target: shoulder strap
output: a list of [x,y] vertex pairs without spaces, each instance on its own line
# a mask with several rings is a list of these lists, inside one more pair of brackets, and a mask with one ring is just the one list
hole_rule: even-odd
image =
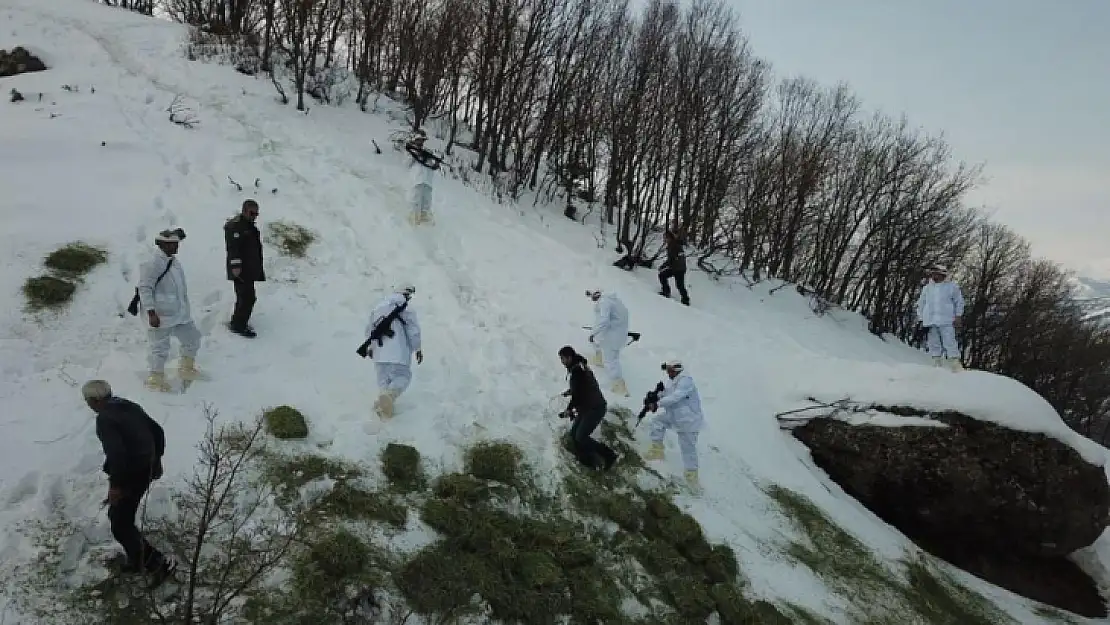
[[159,283],[165,276],[171,268],[174,258],[170,257],[169,261],[163,271],[156,280],[153,288],[156,288]]

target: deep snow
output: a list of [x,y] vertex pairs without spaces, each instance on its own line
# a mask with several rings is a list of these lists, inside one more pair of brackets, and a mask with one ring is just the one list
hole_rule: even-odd
[[[561,463],[554,441],[561,426],[550,411],[565,382],[555,351],[568,342],[584,350],[592,308],[582,291],[589,286],[618,291],[643,339],[623,354],[632,399],[610,399],[637,409],[639,395],[656,383],[663,359],[680,356],[699,385],[709,424],[701,440],[703,497],[678,499],[703,524],[709,539],[731,543],[757,596],[791,600],[837,619],[844,601],[774,548],[790,532],[760,488],[773,482],[803,493],[884,558],[897,559],[912,545],[840,491],[812,466],[803,447],[779,429],[774,413],[806,406],[806,396],[960,409],[971,415],[1057,436],[1104,465],[1106,450],[1072,433],[1041,398],[1013,381],[978,372],[956,374],[932,368],[923,353],[869,336],[860,317],[838,310],[818,318],[792,290],[688,275],[693,308],[659,297],[653,271],[623,272],[612,267],[612,241],[599,250],[592,231],[542,206],[499,204],[446,175],[437,178],[434,227],[415,230],[406,221],[403,156],[385,146],[395,124],[385,115],[315,105],[308,116],[277,103],[270,81],[245,77],[228,68],[185,60],[181,27],[80,0],[0,0],[0,45],[26,45],[53,69],[3,80],[28,98],[18,105],[4,103],[0,127],[1,288],[10,303],[3,312],[0,392],[5,433],[0,457],[0,562],[6,568],[32,554],[14,526],[54,508],[84,526],[90,542],[111,540],[99,503],[105,488],[92,416],[81,400],[78,385],[93,377],[108,379],[118,393],[141,403],[167,430],[166,483],[189,471],[203,427],[202,406],[211,403],[226,420],[248,419],[266,407],[286,402],[302,409],[310,420],[310,442],[339,457],[374,459],[388,441],[410,443],[448,468],[459,464],[461,447],[486,435],[513,439],[540,470]],[[181,395],[157,395],[142,389],[146,336],[138,319],[120,314],[131,296],[138,265],[158,230],[175,225],[188,231],[179,256],[187,275],[195,319],[206,336],[197,364],[212,377]],[[234,297],[223,266],[222,223],[247,196],[261,203],[260,225],[282,218],[309,227],[320,237],[303,262],[280,257],[270,248],[253,323],[260,337],[249,343],[223,328]],[[415,282],[426,357],[390,423],[372,417],[373,372],[355,353],[369,309],[400,279]],[[39,322],[20,311],[22,280],[39,272],[44,254],[76,238],[108,247],[112,257],[89,277],[66,313]],[[959,573],[958,578],[998,603],[1022,623],[1039,623],[1031,602]],[[168,122],[165,108],[179,94],[202,122],[191,131]],[[1092,569],[1110,560],[1110,538],[1080,557]],[[682,474],[674,439],[663,472]],[[165,486],[155,486],[149,500],[154,508],[165,502]],[[229,175],[246,187],[241,194],[227,181]],[[386,149],[380,156],[369,146],[372,138]]]

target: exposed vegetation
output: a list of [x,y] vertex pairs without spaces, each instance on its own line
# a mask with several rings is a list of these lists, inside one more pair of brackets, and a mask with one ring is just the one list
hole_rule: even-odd
[[308,434],[308,427],[304,414],[292,406],[283,405],[268,409],[264,413],[266,425],[266,431],[273,436],[280,439],[305,439]]
[[[236,425],[211,434],[214,466],[240,467],[222,483],[250,482],[246,502],[278,501],[277,517],[254,504],[218,512],[234,526],[248,518],[269,528],[269,543],[215,542],[200,580],[220,572],[220,553],[242,554],[262,543],[278,549],[263,568],[280,572],[246,584],[235,605],[236,623],[303,625],[321,622],[372,622],[401,624],[413,612],[444,622],[467,615],[484,620],[536,624],[563,622],[626,625],[701,623],[715,613],[723,625],[789,624],[826,625],[830,621],[801,606],[749,599],[739,559],[729,546],[709,540],[698,522],[662,491],[647,488],[635,461],[607,474],[582,469],[568,452],[562,484],[542,487],[520,449],[505,441],[482,441],[465,450],[464,470],[425,479],[418,450],[402,444],[388,445],[379,459],[386,486],[374,491],[363,485],[374,480],[363,466],[314,454],[284,455],[279,442],[260,435],[268,420],[260,417],[254,429]],[[803,537],[785,546],[788,557],[810,568],[851,603],[853,620],[870,625],[899,625],[919,619],[929,623],[971,625],[1006,623],[999,611],[923,558],[906,559],[901,572],[888,569],[861,543],[829,520],[812,502],[787,489],[771,487],[769,493]],[[81,531],[70,523],[40,524],[41,558],[18,571],[19,597],[33,596],[43,623],[118,624],[164,622],[152,617],[152,603],[113,578],[59,592],[68,540]],[[191,536],[197,525],[183,518],[153,522],[155,541],[175,545],[174,553],[191,553],[171,535]],[[433,542],[414,551],[399,550],[388,538],[415,527],[416,517],[438,534]],[[187,510],[202,511],[195,493],[214,492],[203,477],[192,483]],[[620,421],[609,426],[611,441],[636,454]],[[236,556],[234,568],[241,575],[260,562]]]
[[77,286],[74,282],[48,275],[42,275],[27,279],[22,287],[22,291],[27,301],[27,307],[29,311],[54,310],[62,308],[69,304],[75,294]]
[[27,301],[27,310],[31,312],[62,309],[72,301],[78,285],[89,272],[107,261],[108,255],[107,250],[79,241],[66,244],[46,256],[43,263],[48,273],[26,279],[22,291]]
[[295,258],[305,258],[307,250],[316,239],[316,235],[311,231],[299,225],[281,221],[274,221],[267,224],[267,241],[274,245],[283,255]]
[[44,260],[44,266],[59,275],[75,279],[83,277],[97,267],[107,261],[108,255],[107,250],[76,240],[50,253]]
[[772,485],[766,492],[778,505],[786,517],[803,535],[804,539],[790,542],[786,547],[786,556],[809,568],[831,588],[850,600],[855,610],[857,620],[876,625],[893,625],[909,622],[911,614],[930,623],[945,625],[999,625],[1013,623],[1012,619],[982,596],[962,586],[936,563],[923,554],[913,554],[902,561],[902,571],[895,571],[883,564],[871,550],[833,521],[809,499],[791,490]]
[[406,493],[424,490],[427,486],[419,451],[411,446],[393,443],[388,443],[382,453],[381,458],[382,471],[394,489],[400,492]]

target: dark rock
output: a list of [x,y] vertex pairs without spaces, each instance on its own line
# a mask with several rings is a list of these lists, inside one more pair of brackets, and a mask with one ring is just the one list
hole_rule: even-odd
[[17,46],[9,52],[0,48],[0,77],[12,76],[24,73],[43,71],[47,69],[46,65],[37,57],[33,55],[23,47]]
[[[1094,542],[1110,523],[1110,490],[1104,469],[1086,462],[1076,450],[1061,441],[1042,434],[1019,431],[952,412],[929,414],[908,407],[884,409],[890,414],[923,416],[945,423],[948,427],[854,425],[834,419],[818,418],[792,430],[793,435],[809,447],[815,463],[848,493],[885,521],[899,529],[925,549],[989,581],[1023,595],[1080,613],[1102,616],[1106,613],[1093,582],[1063,557]],[[1061,575],[1073,581],[1071,591],[1059,590]]]

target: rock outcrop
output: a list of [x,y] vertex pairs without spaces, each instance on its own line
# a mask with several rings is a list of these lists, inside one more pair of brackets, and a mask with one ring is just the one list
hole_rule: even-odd
[[23,47],[18,46],[9,52],[0,48],[0,77],[5,77],[12,76],[24,73],[43,71],[47,69],[46,65],[37,57],[33,55]]
[[957,413],[933,413],[898,407],[878,409],[892,414],[923,417],[944,423],[947,427],[855,425],[832,418],[817,418],[791,430],[811,451],[814,462],[851,496],[929,551],[977,575],[1020,594],[1091,616],[1105,616],[1105,609],[1090,579],[1085,579],[1082,599],[1059,597],[1059,589],[1047,589],[1029,577],[1045,576],[1035,573],[1012,575],[1022,570],[1055,571],[1059,580],[1061,568],[1078,570],[1063,557],[1094,542],[1110,523],[1110,490],[1104,469],[1087,462],[1074,448],[1043,434],[1015,430]]

